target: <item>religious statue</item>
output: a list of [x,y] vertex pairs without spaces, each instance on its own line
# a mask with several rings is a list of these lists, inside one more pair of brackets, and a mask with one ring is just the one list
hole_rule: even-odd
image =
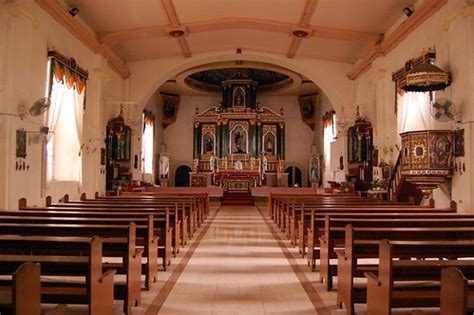
[[194,159],[193,162],[193,171],[195,172],[199,172],[199,159]]
[[243,165],[241,161],[239,160],[237,160],[234,165],[235,170],[240,171],[243,169]]
[[211,137],[207,138],[206,143],[206,152],[213,152],[213,143],[211,138],[209,138]]
[[234,99],[234,106],[244,106],[244,100],[242,94],[241,90],[237,91]]
[[273,154],[274,152],[274,145],[272,140],[271,137],[267,137],[267,139],[265,147],[265,151],[268,153]]
[[264,179],[264,175],[267,171],[268,166],[268,162],[266,157],[266,153],[265,153],[262,158],[261,165],[261,176],[262,182]]
[[160,177],[163,178],[168,178],[169,168],[169,159],[167,155],[163,154],[160,157]]
[[210,165],[210,169],[212,172],[216,172],[220,171],[218,169],[218,157],[217,159],[214,155],[214,153],[212,153],[209,161]]
[[244,152],[241,147],[242,143],[242,134],[238,131],[237,131],[234,137],[234,141],[236,150],[236,153],[244,153]]
[[310,175],[311,181],[319,181],[318,170],[318,162],[316,158],[314,158],[311,160],[310,169]]

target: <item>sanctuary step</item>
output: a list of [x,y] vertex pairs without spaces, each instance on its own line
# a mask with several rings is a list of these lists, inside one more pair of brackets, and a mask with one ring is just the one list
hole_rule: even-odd
[[229,191],[225,191],[223,195],[222,205],[254,205],[254,201],[251,192],[247,191],[243,192],[238,192],[234,191],[230,192]]

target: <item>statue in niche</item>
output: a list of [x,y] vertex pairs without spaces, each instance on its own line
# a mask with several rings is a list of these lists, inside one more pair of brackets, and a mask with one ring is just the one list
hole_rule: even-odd
[[213,143],[211,138],[209,138],[211,137],[207,138],[206,143],[206,152],[213,152]]
[[235,153],[245,153],[242,148],[242,135],[239,130],[235,133],[234,140],[236,151]]
[[169,159],[167,155],[166,154],[162,154],[160,157],[160,177],[166,179],[168,178],[169,168]]
[[267,140],[265,146],[265,151],[270,154],[273,154],[274,152],[274,144],[271,137],[269,137],[271,136],[267,137]]
[[234,106],[244,106],[244,99],[242,93],[242,92],[239,88],[235,94],[234,101]]

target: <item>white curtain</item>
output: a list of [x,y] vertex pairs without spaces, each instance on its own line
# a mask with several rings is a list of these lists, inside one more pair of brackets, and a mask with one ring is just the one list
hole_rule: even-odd
[[324,170],[324,186],[328,187],[328,181],[334,180],[334,173],[331,169],[331,143],[334,141],[337,134],[336,129],[336,117],[337,116],[333,115],[331,124],[325,126],[323,130],[324,152],[324,161],[325,165]]
[[79,95],[76,85],[68,86],[64,81],[66,80],[59,81],[53,76],[51,80],[51,94],[50,92],[51,103],[46,120],[49,132],[46,138],[45,152],[46,168],[46,189],[52,181],[72,181],[78,183],[78,189],[80,189],[82,184],[82,169],[81,148],[83,141],[83,108],[85,97],[85,87]]
[[81,94],[75,88],[73,95],[73,109],[76,129],[76,133],[77,139],[79,145],[78,158],[79,159],[77,169],[76,168],[78,178],[79,188],[80,190],[82,187],[82,155],[83,157],[82,151],[84,143],[83,140],[83,109],[85,98],[85,94],[86,92],[85,87]]
[[153,164],[154,142],[154,124],[151,119],[147,119],[144,113],[144,129],[142,139],[142,151],[143,167],[142,171],[143,175],[143,181],[153,182]]
[[410,131],[427,130],[432,128],[432,120],[430,112],[431,109],[430,104],[430,98],[429,93],[411,92],[406,92],[402,96],[398,95],[399,112],[398,119],[398,131],[401,133]]

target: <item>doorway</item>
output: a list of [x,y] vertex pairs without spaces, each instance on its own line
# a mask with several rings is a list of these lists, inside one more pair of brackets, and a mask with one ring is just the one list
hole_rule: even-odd
[[176,169],[175,176],[175,187],[189,187],[190,185],[190,176],[191,168],[185,165],[181,165]]
[[288,174],[288,187],[302,187],[302,173],[300,169],[300,168],[293,166],[286,168],[285,172],[289,173]]

